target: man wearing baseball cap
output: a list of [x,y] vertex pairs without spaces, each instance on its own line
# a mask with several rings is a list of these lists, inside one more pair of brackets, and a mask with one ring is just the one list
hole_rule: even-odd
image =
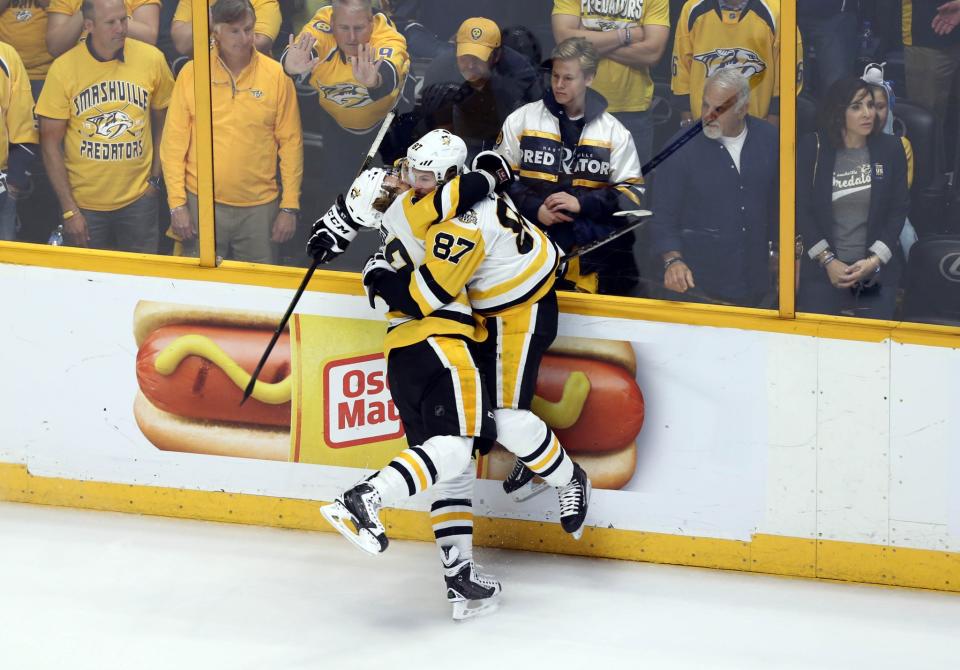
[[421,107],[426,125],[432,128],[446,128],[465,140],[471,157],[482,150],[493,148],[505,118],[517,108],[542,97],[541,81],[535,68],[526,58],[511,48],[502,46],[500,28],[493,20],[480,17],[466,19],[457,31],[455,49],[437,57],[426,72]]

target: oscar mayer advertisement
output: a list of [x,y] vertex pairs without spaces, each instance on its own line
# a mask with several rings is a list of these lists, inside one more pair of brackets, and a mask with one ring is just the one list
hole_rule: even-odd
[[[386,363],[381,349],[386,324],[370,320],[295,314],[262,371],[253,396],[241,407],[242,392],[279,319],[280,315],[142,301],[133,310],[138,392],[134,401],[134,417],[144,436],[159,450],[371,469],[380,469],[408,445],[386,381]],[[637,439],[644,421],[644,399],[636,380],[636,359],[632,344],[626,342],[560,337],[543,360],[533,410],[553,428],[568,451],[587,470],[596,488],[620,489],[633,477],[637,462]],[[512,467],[514,456],[498,446],[478,467],[481,477],[502,480]]]

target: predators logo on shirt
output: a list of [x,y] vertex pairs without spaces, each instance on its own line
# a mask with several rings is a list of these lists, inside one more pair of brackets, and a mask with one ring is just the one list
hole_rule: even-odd
[[694,55],[693,59],[703,64],[706,69],[706,77],[708,78],[717,72],[724,69],[737,69],[741,75],[750,78],[767,70],[767,65],[757,53],[745,48],[735,47],[737,48],[720,48],[704,53]]
[[113,140],[126,133],[137,138],[143,130],[133,131],[134,127],[143,125],[142,120],[135,121],[122,110],[110,112],[103,112],[85,120],[84,127],[87,131],[86,137],[99,137]]
[[350,82],[344,82],[332,85],[321,85],[318,90],[320,97],[324,98],[344,108],[359,108],[372,104],[373,100],[369,96],[368,89],[362,85]]

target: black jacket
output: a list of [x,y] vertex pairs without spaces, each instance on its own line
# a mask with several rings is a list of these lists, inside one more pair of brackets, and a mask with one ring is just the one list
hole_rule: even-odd
[[[878,241],[887,247],[892,257],[888,264],[900,265],[899,237],[908,213],[909,203],[906,160],[903,146],[899,138],[891,135],[878,134],[866,138],[872,166],[870,200],[867,227],[867,248],[872,248]],[[826,240],[831,249],[835,248],[833,233],[835,223],[832,210],[833,172],[836,159],[836,149],[824,137],[822,133],[811,133],[800,139],[797,154],[797,231],[803,238],[805,263],[812,263],[807,252],[821,240]]]

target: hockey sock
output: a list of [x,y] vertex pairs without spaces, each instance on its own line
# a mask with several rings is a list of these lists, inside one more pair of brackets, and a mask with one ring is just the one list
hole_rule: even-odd
[[508,450],[515,454],[528,468],[539,476],[551,486],[558,487],[568,484],[573,476],[573,463],[555,435],[541,419],[528,410],[500,409],[495,411],[498,431],[498,441]]
[[432,526],[438,547],[442,548],[452,546],[456,546],[461,556],[466,559],[472,558],[473,519],[472,504],[471,499],[446,499],[437,501],[432,504],[430,513]]
[[472,448],[472,438],[453,436],[436,436],[429,439],[422,445],[409,448],[397,455],[392,461],[369,480],[371,485],[378,490],[385,505],[426,490],[439,481],[444,481],[455,477],[463,471],[470,459]]

